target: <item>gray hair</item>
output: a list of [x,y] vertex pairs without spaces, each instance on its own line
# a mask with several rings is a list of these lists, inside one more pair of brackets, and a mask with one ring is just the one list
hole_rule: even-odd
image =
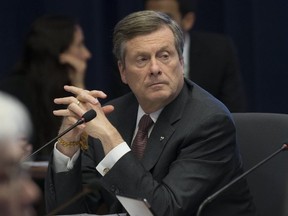
[[178,54],[181,59],[182,57],[184,42],[184,36],[180,26],[172,19],[167,15],[163,13],[149,10],[135,12],[127,16],[116,24],[113,35],[113,52],[116,58],[120,61],[125,65],[125,43],[129,40],[141,35],[145,35],[149,34],[166,26],[172,31],[174,36],[175,42],[175,46]]
[[0,118],[1,122],[0,127],[0,144],[2,143],[9,142],[13,143],[15,140],[23,138],[27,138],[28,139],[31,134],[32,130],[32,125],[27,111],[23,104],[15,98],[14,97],[3,92],[0,92]]

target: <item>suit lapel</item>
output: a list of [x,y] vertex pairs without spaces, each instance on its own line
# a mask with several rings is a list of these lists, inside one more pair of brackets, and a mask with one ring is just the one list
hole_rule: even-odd
[[[176,129],[174,125],[176,122],[180,120],[183,114],[183,110],[184,110],[188,95],[188,88],[184,83],[184,86],[177,98],[164,108],[159,117],[150,135],[142,161],[144,167],[148,170],[152,169],[157,162],[165,146],[170,144],[169,143],[170,138]],[[193,85],[189,82],[189,87]],[[177,110],[177,112],[174,111]]]
[[138,103],[135,97],[131,92],[128,96],[127,94],[125,98],[120,102],[122,103],[112,103],[112,105],[114,105],[115,110],[110,114],[109,119],[111,122],[117,129],[123,138],[129,146],[133,137],[133,133],[134,133],[137,115],[138,105]]

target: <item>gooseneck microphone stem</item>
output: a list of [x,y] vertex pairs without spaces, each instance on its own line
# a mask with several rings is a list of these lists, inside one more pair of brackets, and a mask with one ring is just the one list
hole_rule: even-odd
[[59,134],[57,135],[59,136],[57,136],[41,147],[34,152],[30,155],[25,158],[24,161],[28,160],[29,159],[40,151],[44,148],[57,140],[65,134],[68,133],[68,132],[76,127],[81,124],[84,123],[84,119],[82,118],[80,119],[79,119],[76,123],[72,125],[68,128]]
[[51,140],[41,147],[31,154],[27,156],[27,157],[22,160],[25,161],[29,159],[40,151],[44,148],[52,143],[53,143],[61,137],[79,125],[83,124],[83,123],[91,121],[92,119],[96,117],[96,112],[92,109],[88,111],[87,111],[77,122],[66,129],[62,132],[57,135],[59,136],[57,136]]
[[287,144],[283,144],[283,146],[279,149],[263,160],[258,163],[254,166],[242,174],[220,189],[213,194],[211,195],[202,202],[198,209],[196,216],[200,216],[205,206],[210,203],[221,194],[229,188],[240,180],[247,176],[249,174],[256,169],[271,159],[279,153],[283,151],[288,149],[288,145]]

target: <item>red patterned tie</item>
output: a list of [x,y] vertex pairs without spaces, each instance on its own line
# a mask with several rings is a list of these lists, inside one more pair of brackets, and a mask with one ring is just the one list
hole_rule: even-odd
[[132,151],[137,158],[140,159],[141,159],[144,153],[145,148],[147,143],[148,137],[148,133],[149,129],[153,124],[154,123],[152,119],[151,119],[149,115],[146,114],[141,117],[141,118],[138,125],[138,130],[136,135],[133,141],[132,146]]

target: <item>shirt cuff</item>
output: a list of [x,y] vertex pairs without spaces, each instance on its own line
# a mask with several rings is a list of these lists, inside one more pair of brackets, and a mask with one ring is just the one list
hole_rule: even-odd
[[74,165],[80,154],[80,149],[73,155],[71,159],[67,156],[63,154],[56,148],[57,142],[56,142],[54,146],[53,155],[54,153],[53,161],[54,169],[56,173],[62,172],[66,172],[72,169],[73,169]]
[[108,172],[121,157],[131,150],[125,141],[111,150],[97,166],[96,168],[99,173],[103,176]]

